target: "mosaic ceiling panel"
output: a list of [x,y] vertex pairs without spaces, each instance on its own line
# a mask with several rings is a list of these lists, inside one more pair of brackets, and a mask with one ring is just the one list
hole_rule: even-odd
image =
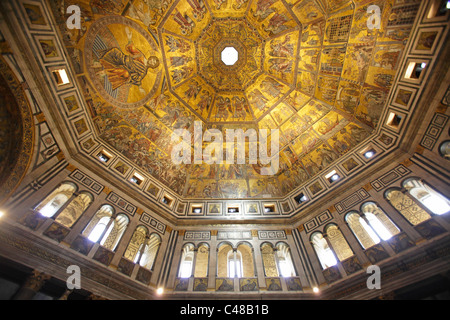
[[[282,197],[300,185],[310,180],[371,135],[376,128],[387,99],[411,25],[395,25],[399,13],[392,10],[395,0],[362,1],[290,0],[123,0],[101,1],[59,0],[50,2],[56,20],[60,27],[64,43],[72,61],[98,135],[105,143],[183,198],[189,199]],[[204,130],[213,128],[224,132],[228,129],[279,129],[279,169],[269,176],[260,174],[263,164],[174,164],[170,155],[176,143],[171,139],[175,129],[186,129],[194,136],[195,121],[201,122]],[[68,29],[61,10],[72,4],[81,6],[82,29]],[[237,63],[227,67],[220,59],[222,50],[230,45],[240,53]],[[368,28],[367,22],[371,15],[367,10],[370,5],[377,5],[381,12],[379,28]]]

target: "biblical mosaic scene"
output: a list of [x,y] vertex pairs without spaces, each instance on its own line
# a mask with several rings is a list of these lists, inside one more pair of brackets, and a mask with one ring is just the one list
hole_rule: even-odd
[[[403,6],[402,12],[392,8],[405,1],[396,0],[359,1],[297,0],[116,0],[111,1],[85,0],[57,0],[50,3],[63,37],[64,45],[69,53],[98,135],[106,144],[179,195],[187,199],[281,197],[310,180],[371,135],[376,129],[388,96],[411,26],[405,23],[410,15],[413,19],[419,5]],[[271,176],[261,175],[262,163],[254,163],[174,164],[171,158],[172,149],[179,142],[172,139],[173,132],[178,129],[188,130],[194,139],[194,121],[201,121],[203,130],[216,129],[225,135],[226,129],[279,129],[279,169]],[[66,23],[67,14],[59,14],[71,3],[81,8],[81,29],[68,29]],[[227,65],[222,59],[224,49],[231,47],[237,52],[237,62]],[[380,7],[380,15],[373,28],[368,28],[368,20],[372,19],[371,4]],[[49,42],[41,41],[47,59],[59,54]],[[128,170],[125,163],[117,163],[114,168],[120,175]],[[424,34],[417,50],[426,50],[428,34]],[[68,108],[77,108],[76,101],[69,96],[65,101]],[[265,146],[270,149],[270,138],[259,142],[258,148]],[[79,134],[83,133],[85,122],[75,123]],[[204,141],[203,149],[211,142]],[[356,164],[347,163],[350,169]],[[246,143],[246,155],[250,151]]]

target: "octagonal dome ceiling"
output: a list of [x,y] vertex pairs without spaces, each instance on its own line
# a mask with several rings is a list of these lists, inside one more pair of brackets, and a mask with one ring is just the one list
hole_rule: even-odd
[[[386,29],[393,17],[392,8],[394,0],[363,1],[287,0],[138,0],[89,1],[59,0],[51,2],[55,18],[60,26],[65,46],[71,58],[78,81],[90,110],[90,116],[99,138],[131,164],[148,174],[181,197],[189,199],[282,197],[319,174],[369,136],[376,128],[396,72],[396,68],[409,33],[409,28]],[[225,133],[226,129],[277,129],[279,133],[279,167],[270,175],[261,175],[262,163],[174,164],[170,154],[178,142],[172,140],[173,131],[186,128],[193,138],[196,120],[202,124],[203,130],[215,128]],[[72,4],[81,6],[82,29],[67,29],[59,9]],[[368,6],[374,4],[381,8],[381,28],[367,29]],[[234,47],[238,53],[238,60],[232,65],[224,65],[220,55],[226,47]],[[259,141],[259,145],[271,142],[270,136],[266,141]],[[125,170],[116,166],[112,170]]]

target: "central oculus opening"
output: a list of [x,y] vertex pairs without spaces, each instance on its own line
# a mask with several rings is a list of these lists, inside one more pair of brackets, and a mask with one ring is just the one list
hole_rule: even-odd
[[237,62],[238,58],[239,55],[237,50],[233,47],[225,47],[221,53],[221,59],[224,64],[228,66],[232,66],[233,65]]

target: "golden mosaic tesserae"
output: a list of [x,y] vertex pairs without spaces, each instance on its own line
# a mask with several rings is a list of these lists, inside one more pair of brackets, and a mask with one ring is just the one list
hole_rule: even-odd
[[[370,136],[376,129],[390,90],[411,26],[403,26],[405,19],[414,19],[416,7],[401,15],[393,10],[394,1],[346,1],[216,0],[112,1],[108,2],[67,0],[64,5],[78,5],[81,9],[82,29],[67,30],[65,15],[55,15],[61,30],[66,48],[71,55],[97,134],[112,150],[126,157],[127,163],[119,162],[112,169],[123,175],[134,167],[150,175],[177,195],[186,199],[212,199],[282,198],[320,174]],[[272,176],[261,175],[262,164],[175,164],[170,160],[174,143],[171,139],[174,130],[185,129],[193,133],[194,121],[202,121],[204,129],[278,129],[280,169]],[[380,8],[379,25],[368,29],[368,21],[374,14],[367,8],[371,5]],[[229,47],[237,52],[237,61],[228,65],[222,61],[222,54]],[[353,158],[342,164],[349,171],[359,164]],[[59,0],[51,3],[55,14],[60,9]],[[312,194],[321,190],[318,184],[310,190]],[[82,131],[86,123],[79,123],[77,128]],[[270,142],[270,136],[267,141],[259,141],[259,145]],[[224,149],[234,147],[226,144]]]
[[[449,57],[450,0],[1,0],[0,7],[0,193],[0,297],[15,299],[168,299],[307,300],[449,298],[449,224],[450,86]],[[76,287],[69,286],[68,279],[79,280]]]

